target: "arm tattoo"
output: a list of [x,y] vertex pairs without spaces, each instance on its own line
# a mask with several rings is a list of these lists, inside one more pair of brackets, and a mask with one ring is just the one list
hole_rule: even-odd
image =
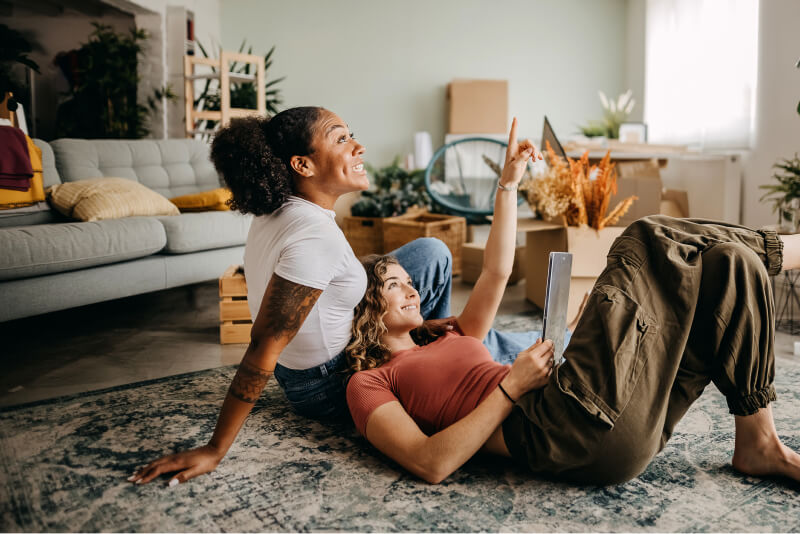
[[266,290],[259,316],[253,328],[254,339],[268,337],[276,341],[285,336],[291,339],[297,332],[316,302],[322,290],[297,284],[284,279],[277,275],[273,275]]
[[272,373],[254,366],[244,361],[242,361],[228,390],[232,396],[244,402],[251,403],[255,403],[258,399],[268,380]]

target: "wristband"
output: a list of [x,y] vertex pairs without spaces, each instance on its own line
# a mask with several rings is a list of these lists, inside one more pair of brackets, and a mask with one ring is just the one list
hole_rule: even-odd
[[498,386],[501,391],[510,402],[512,402],[512,404],[516,404],[516,402],[508,393],[499,382],[498,385]]
[[505,191],[517,191],[517,187],[515,186],[509,187],[505,186],[498,182],[498,186],[497,184],[498,189]]

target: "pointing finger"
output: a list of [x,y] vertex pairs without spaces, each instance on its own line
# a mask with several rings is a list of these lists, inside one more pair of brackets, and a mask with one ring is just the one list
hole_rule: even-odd
[[517,120],[515,116],[512,121],[509,137],[508,146],[508,153],[513,154],[517,152],[518,145],[517,140]]

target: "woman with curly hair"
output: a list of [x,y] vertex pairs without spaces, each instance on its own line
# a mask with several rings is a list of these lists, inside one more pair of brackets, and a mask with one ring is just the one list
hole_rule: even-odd
[[[232,192],[231,208],[254,216],[245,247],[245,264],[250,312],[254,319],[250,343],[225,398],[214,434],[206,446],[161,458],[136,471],[129,481],[145,484],[163,473],[181,471],[169,481],[174,485],[214,469],[226,453],[271,375],[276,379],[294,410],[303,415],[322,419],[347,416],[344,380],[345,361],[343,350],[349,341],[354,307],[362,299],[366,285],[365,272],[334,220],[334,203],[343,194],[369,188],[363,160],[364,148],[355,138],[341,117],[321,107],[299,107],[286,110],[270,118],[248,118],[234,120],[215,135],[210,158]],[[426,319],[448,321],[451,283],[451,257],[448,248],[440,241],[425,237],[393,251],[414,279],[420,292],[420,314]],[[492,333],[486,344],[498,355],[510,353],[519,342],[514,336]]]
[[770,404],[774,398],[774,319],[769,274],[800,267],[800,235],[788,236],[736,226],[655,216],[635,221],[612,246],[607,265],[595,285],[565,353],[565,362],[555,366],[552,341],[540,341],[520,353],[511,366],[495,362],[480,341],[491,326],[512,266],[516,231],[516,188],[533,148],[528,142],[517,145],[514,124],[495,202],[495,212],[481,274],[454,330],[446,333],[425,328],[418,310],[419,295],[406,271],[394,258],[375,256],[365,262],[368,280],[366,293],[356,310],[352,341],[346,351],[352,375],[347,387],[347,400],[356,427],[375,447],[415,475],[434,484],[442,481],[479,451],[510,457],[535,473],[584,484],[616,484],[637,476],[664,446],[679,420],[711,381],[721,390],[735,419],[734,469],[754,476],[780,475],[800,481],[800,455],[781,443],[774,426]]

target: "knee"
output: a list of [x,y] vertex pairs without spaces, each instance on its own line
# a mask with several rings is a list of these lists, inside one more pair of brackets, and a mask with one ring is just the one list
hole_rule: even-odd
[[430,256],[432,258],[446,258],[449,262],[451,259],[451,253],[448,247],[440,239],[433,237],[426,237],[422,238],[418,238],[413,242],[418,248],[420,252]]
[[761,279],[768,280],[768,274],[765,265],[759,256],[749,247],[739,243],[727,242],[715,245],[705,254],[711,258],[705,258],[719,262],[723,262],[737,271],[748,273]]

